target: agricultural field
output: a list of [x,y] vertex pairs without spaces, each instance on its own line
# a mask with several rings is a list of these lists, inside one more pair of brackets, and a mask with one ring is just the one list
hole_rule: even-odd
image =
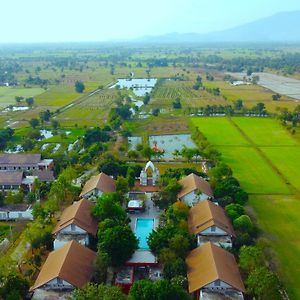
[[216,146],[249,146],[249,143],[231,123],[228,118],[216,117],[201,118],[190,118],[191,122],[194,126],[198,127],[199,131],[204,133],[207,138],[208,138],[209,142]]
[[[278,271],[286,286],[291,299],[300,299],[299,280],[300,276],[299,255],[300,244],[298,239],[300,228],[298,213],[300,209],[300,182],[299,177],[300,159],[300,144],[298,138],[291,135],[276,119],[267,118],[225,117],[227,118],[191,118],[191,126],[196,126],[222,154],[223,160],[231,166],[234,174],[240,181],[242,187],[250,194],[249,209],[253,214],[263,232],[262,238],[271,246],[273,252],[272,256],[277,258],[271,261],[276,265]],[[237,145],[230,143],[231,138],[236,142],[242,145]],[[223,136],[224,145],[220,145]]]
[[8,105],[12,105],[16,104],[16,103],[15,97],[18,96],[26,98],[24,99],[31,97],[35,97],[44,93],[46,91],[42,88],[35,87],[33,88],[28,88],[10,87],[6,87],[0,86],[0,109],[3,108],[7,107]]
[[250,196],[249,205],[254,210],[256,219],[259,226],[264,231],[263,238],[270,245],[273,250],[271,255],[281,279],[287,289],[290,299],[300,299],[299,279],[300,277],[300,262],[299,258],[300,254],[300,242],[299,238],[300,234],[300,220],[299,216],[300,206],[300,200],[298,197],[282,195],[283,196],[269,195],[263,196]]

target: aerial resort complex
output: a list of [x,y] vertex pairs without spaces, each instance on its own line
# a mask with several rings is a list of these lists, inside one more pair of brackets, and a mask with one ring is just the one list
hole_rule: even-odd
[[0,300],[300,300],[300,78],[300,0],[283,1],[255,0],[250,2],[236,1],[153,0],[107,1],[10,0],[1,2],[0,67]]

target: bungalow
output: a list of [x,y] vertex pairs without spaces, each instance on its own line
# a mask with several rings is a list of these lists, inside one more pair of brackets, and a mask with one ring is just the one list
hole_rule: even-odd
[[188,290],[194,300],[214,299],[222,299],[243,300],[243,293],[245,290],[244,285],[235,260],[234,255],[219,247],[210,242],[209,242],[193,250],[192,250],[186,259],[188,284]]
[[189,210],[188,223],[189,232],[192,234],[197,236],[197,240],[198,246],[200,246],[208,241],[220,246],[225,247],[232,247],[232,239],[235,235],[233,228],[230,221],[226,215],[222,207],[219,206],[208,200],[206,200],[199,203],[194,206]]
[[1,155],[0,156],[0,171],[21,171],[40,170],[51,170],[53,166],[53,160],[51,159],[46,159],[42,160],[41,158],[41,154],[3,154]]
[[54,236],[54,249],[58,249],[71,240],[75,240],[82,245],[89,246],[91,241],[91,236],[96,236],[98,224],[96,220],[91,216],[91,210],[94,205],[89,200],[82,199],[81,201],[75,202],[64,210],[59,221],[56,226],[53,232]]
[[81,288],[89,282],[93,274],[93,264],[96,258],[96,253],[89,249],[81,245],[75,241],[71,241],[59,249],[50,253],[41,269],[41,270],[34,284],[30,289],[31,292],[40,293],[38,290],[47,291],[71,291],[77,288]]
[[114,192],[116,191],[116,187],[114,179],[102,172],[96,176],[94,176],[88,180],[84,186],[80,195],[80,197],[87,199],[91,199],[99,197],[104,193],[109,192]]
[[182,188],[178,195],[178,198],[185,203],[190,206],[193,206],[194,204],[204,200],[213,198],[213,193],[209,183],[203,178],[194,174],[195,173],[191,173],[191,174],[187,176],[182,178],[179,182],[181,184]]
[[0,207],[0,220],[6,220],[4,221],[13,220],[33,220],[32,209],[31,205],[23,204],[10,204],[12,205],[7,205]]

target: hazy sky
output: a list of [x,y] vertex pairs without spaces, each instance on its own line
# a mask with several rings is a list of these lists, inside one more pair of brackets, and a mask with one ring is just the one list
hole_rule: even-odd
[[235,0],[129,0],[24,0],[0,0],[0,8],[1,12],[0,21],[0,43],[21,42],[56,42],[79,41],[101,41],[121,39],[129,39],[149,35],[158,35],[171,32],[196,32],[205,33],[211,31],[226,29],[283,11],[300,10],[300,0],[253,0],[249,1]]

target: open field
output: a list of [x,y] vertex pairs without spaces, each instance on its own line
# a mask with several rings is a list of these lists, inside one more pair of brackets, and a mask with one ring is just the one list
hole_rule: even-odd
[[300,146],[298,147],[262,147],[261,149],[265,154],[280,171],[288,180],[292,185],[300,191],[300,178],[299,174],[300,166]]
[[[261,118],[232,117],[234,118],[192,118],[191,123],[198,127],[222,154],[223,160],[232,167],[233,173],[240,181],[241,185],[250,195],[249,205],[253,211],[260,227],[263,231],[263,236],[271,247],[273,252],[272,257],[282,280],[287,288],[290,299],[300,299],[300,293],[300,267],[298,258],[300,254],[300,223],[298,213],[300,209],[300,200],[299,196],[300,186],[299,172],[300,164],[300,145],[297,138],[291,135],[276,119]],[[247,142],[247,146],[238,146],[230,142],[231,140],[239,143]],[[223,137],[224,145],[220,146]],[[289,184],[294,185],[292,189]]]
[[251,196],[250,198],[249,205],[254,209],[257,222],[260,227],[264,232],[263,236],[266,238],[276,255],[271,257],[276,260],[275,261],[281,279],[284,283],[287,289],[290,299],[293,300],[300,299],[300,290],[299,286],[300,270],[300,238],[300,220],[299,216],[300,206],[300,199],[293,196],[282,196],[267,195],[263,196]]
[[0,222],[0,242],[4,239],[9,237],[10,229],[10,224],[7,222]]
[[31,97],[36,97],[36,96],[44,93],[46,91],[42,88],[37,88],[39,87],[32,88],[28,88],[10,87],[6,87],[0,86],[0,108],[3,108],[9,106],[7,105],[12,105],[16,104],[15,97],[18,96],[26,98],[24,99]]
[[269,118],[258,118],[253,117],[249,118],[237,117],[231,118],[245,133],[256,145],[261,146],[292,146],[296,145],[300,146],[297,140],[293,137],[290,134],[279,122],[273,119]]
[[240,181],[241,185],[248,193],[259,194],[288,194],[290,193],[289,189],[284,182],[274,171],[263,159],[257,152],[254,148],[250,147],[216,147],[222,154],[224,160],[233,170],[234,174]]
[[210,143],[216,146],[249,146],[249,144],[243,137],[237,129],[233,127],[228,118],[218,117],[212,117],[202,118],[196,117],[190,119],[193,125],[198,127],[199,131],[203,133],[206,136]]

